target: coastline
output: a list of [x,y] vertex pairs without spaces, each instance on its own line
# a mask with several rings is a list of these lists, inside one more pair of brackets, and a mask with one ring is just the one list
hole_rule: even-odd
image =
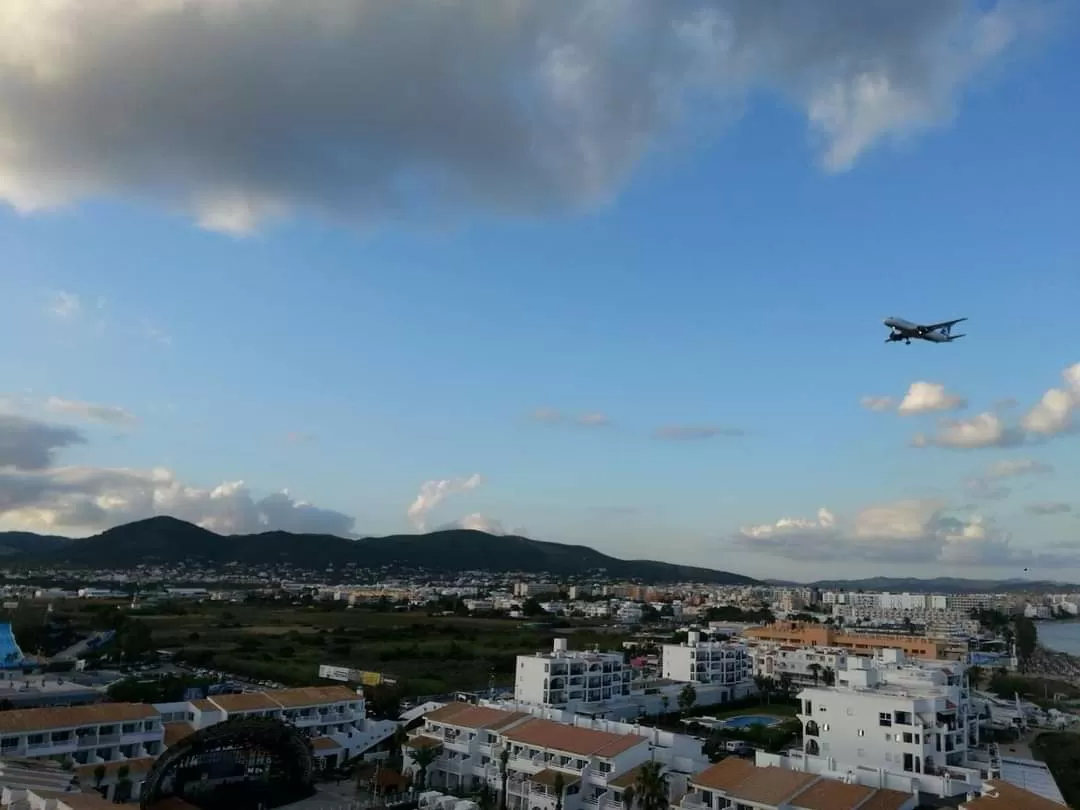
[[1031,676],[1036,676],[1063,680],[1075,684],[1080,682],[1080,656],[1056,650],[1046,646],[1040,642],[1037,646],[1034,654],[1024,674]]

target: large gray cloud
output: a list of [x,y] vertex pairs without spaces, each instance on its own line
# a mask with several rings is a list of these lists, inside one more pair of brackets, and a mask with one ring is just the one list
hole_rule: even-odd
[[55,451],[83,440],[75,430],[55,427],[26,418],[0,415],[0,529],[17,529],[74,534],[86,534],[131,521],[168,514],[222,533],[251,533],[275,530],[351,535],[356,520],[347,514],[296,500],[284,491],[256,499],[243,482],[231,482],[207,489],[185,485],[169,469],[140,470],[74,466],[53,466]]
[[759,90],[778,93],[801,109],[822,146],[825,167],[842,170],[882,137],[902,136],[948,120],[959,91],[1018,36],[1024,21],[1009,8],[968,0],[908,3],[901,0],[663,0],[575,0],[50,0],[6,0],[0,7],[0,198],[28,212],[97,194],[133,194],[190,213],[208,227],[241,232],[296,207],[358,222],[403,215],[443,216],[467,205],[497,211],[536,213],[599,204],[616,192],[640,158],[703,91],[713,100],[709,111],[734,109],[746,94]]
[[72,428],[50,425],[20,416],[0,413],[0,470],[9,467],[19,470],[41,470],[52,464],[56,451],[85,442],[83,435]]

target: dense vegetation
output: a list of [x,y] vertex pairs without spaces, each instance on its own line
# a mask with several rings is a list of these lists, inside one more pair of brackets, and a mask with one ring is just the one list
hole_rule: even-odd
[[1069,807],[1080,807],[1080,735],[1068,732],[1041,733],[1032,744],[1033,752],[1043,760],[1050,770]]
[[326,535],[300,535],[283,532],[222,536],[175,518],[159,517],[120,526],[86,539],[73,540],[58,547],[47,542],[39,553],[12,553],[3,558],[6,564],[61,564],[102,568],[129,569],[141,564],[177,565],[188,562],[216,565],[231,563],[256,566],[290,565],[300,570],[325,570],[390,569],[444,571],[513,571],[571,576],[602,572],[608,577],[640,580],[652,583],[690,581],[724,584],[752,584],[755,580],[727,572],[655,561],[615,559],[588,547],[538,541],[516,536],[496,536],[476,531],[456,530],[355,540]]
[[[115,629],[116,639],[98,653],[118,663],[152,659],[154,651],[169,650],[177,663],[224,672],[240,677],[300,686],[315,681],[320,663],[384,673],[396,682],[393,688],[381,690],[379,700],[486,688],[491,683],[504,687],[513,683],[515,656],[549,648],[555,635],[569,635],[575,648],[617,648],[628,638],[586,621],[555,620],[527,622],[504,618],[480,618],[444,612],[445,605],[433,604],[430,610],[398,611],[383,603],[349,609],[342,603],[315,602],[307,606],[278,602],[231,605],[217,602],[163,603],[134,611],[120,603],[59,603],[50,623],[59,622],[82,634],[96,630]],[[161,687],[181,692],[187,681]],[[42,607],[38,608],[37,624],[42,624]]]

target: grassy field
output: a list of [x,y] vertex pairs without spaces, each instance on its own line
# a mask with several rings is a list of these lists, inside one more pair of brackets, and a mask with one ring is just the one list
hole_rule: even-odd
[[516,655],[549,649],[554,636],[569,635],[574,648],[618,649],[626,637],[583,622],[557,629],[509,619],[433,616],[424,611],[402,612],[379,612],[363,609],[338,610],[280,605],[238,605],[207,603],[136,610],[120,605],[57,604],[54,620],[67,621],[83,632],[102,625],[104,612],[117,611],[147,629],[152,649],[173,651],[182,661],[251,678],[293,684],[314,683],[319,664],[330,664],[383,673],[399,682],[408,696],[485,688],[493,677],[496,686],[512,685]]

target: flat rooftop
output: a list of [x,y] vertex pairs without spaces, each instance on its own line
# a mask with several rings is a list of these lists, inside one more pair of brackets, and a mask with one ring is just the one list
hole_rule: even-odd
[[1001,757],[1001,776],[1002,780],[1022,789],[1058,803],[1064,806],[1065,801],[1059,787],[1045,764],[1032,759],[1027,759],[1008,757]]

